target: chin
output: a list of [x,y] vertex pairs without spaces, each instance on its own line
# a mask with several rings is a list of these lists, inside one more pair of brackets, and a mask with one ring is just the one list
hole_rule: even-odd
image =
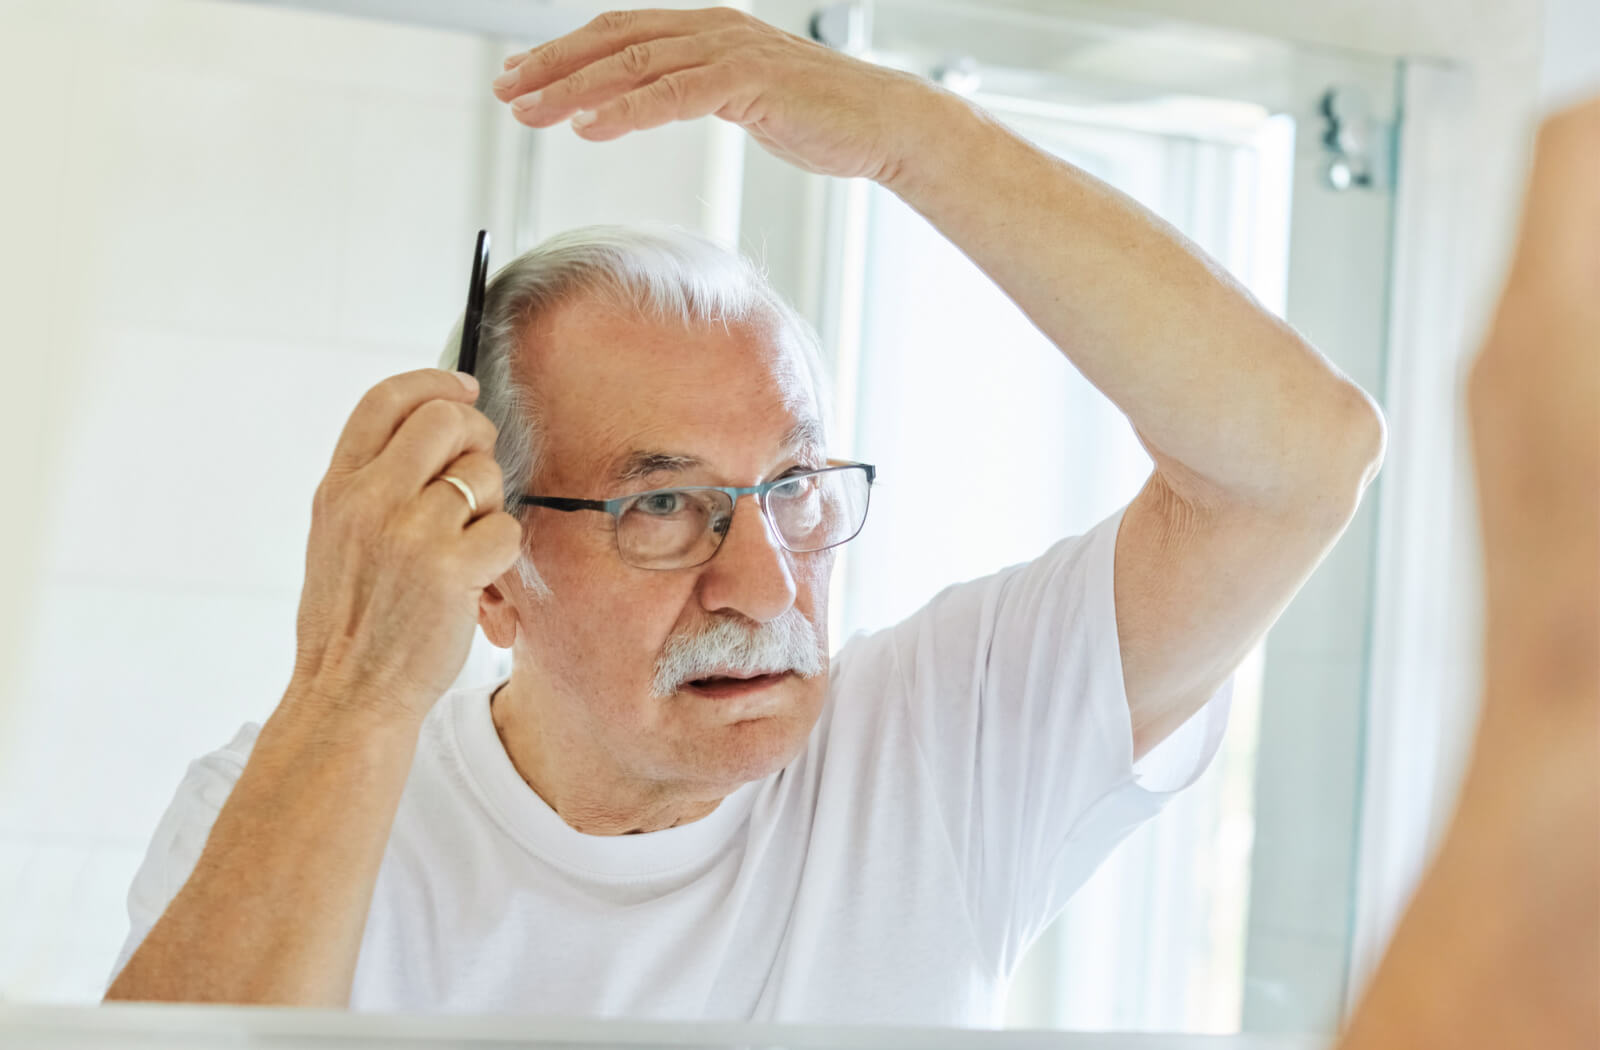
[[743,784],[772,775],[791,763],[803,750],[814,719],[808,719],[801,725],[793,715],[760,717],[725,725],[717,729],[693,758],[694,767],[708,779],[718,782],[719,787],[731,791]]
[[668,779],[700,783],[705,789],[724,796],[745,783],[763,779],[785,768],[802,753],[821,713],[826,697],[826,679],[793,681],[769,691],[744,697],[712,699],[686,690],[679,693],[676,702],[682,705],[669,736],[657,736],[671,751],[657,754],[666,764],[656,766]]

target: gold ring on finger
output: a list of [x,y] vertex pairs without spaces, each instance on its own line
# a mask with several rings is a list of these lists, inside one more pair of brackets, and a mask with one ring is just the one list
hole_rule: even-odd
[[470,487],[460,479],[448,473],[442,473],[435,479],[447,482],[456,488],[466,500],[469,508],[469,515],[476,515],[478,508],[476,499]]

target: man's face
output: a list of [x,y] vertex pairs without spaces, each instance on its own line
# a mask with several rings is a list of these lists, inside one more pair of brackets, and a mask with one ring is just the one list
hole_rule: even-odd
[[[727,534],[713,558],[695,567],[667,570],[633,568],[619,557],[611,515],[530,508],[527,548],[554,594],[540,603],[519,592],[518,665],[534,672],[545,731],[566,735],[555,744],[600,757],[612,775],[678,786],[715,797],[782,767],[801,749],[827,692],[826,600],[835,551],[793,554],[778,544],[752,496],[738,499]],[[658,488],[700,485],[749,486],[800,468],[825,466],[825,451],[816,440],[791,440],[821,422],[799,349],[774,320],[725,326],[660,324],[577,300],[542,317],[522,340],[525,369],[541,403],[547,436],[542,469],[532,488],[537,495],[607,499]],[[763,627],[796,638],[816,674],[780,676],[773,684],[728,696],[686,685],[663,697],[652,687],[665,651],[720,626],[740,637]]]

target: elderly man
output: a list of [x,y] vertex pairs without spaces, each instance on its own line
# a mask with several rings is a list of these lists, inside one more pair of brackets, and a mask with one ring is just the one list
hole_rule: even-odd
[[[480,386],[438,370],[385,380],[353,412],[315,499],[294,677],[273,717],[191,768],[129,896],[134,928],[109,997],[669,1017],[993,1024],[1018,956],[1115,843],[1209,760],[1225,716],[1225,681],[1340,534],[1382,456],[1383,425],[1370,400],[1194,248],[1121,195],[1023,142],[968,103],[917,79],[847,58],[731,11],[615,13],[511,60],[493,90],[530,127],[569,121],[593,141],[709,113],[744,127],[772,152],[817,173],[874,178],[913,205],[978,263],[1138,428],[1157,469],[1127,510],[1025,565],[947,590],[904,623],[826,653],[826,598],[835,549],[863,527],[872,468],[828,459],[813,337],[746,264],[690,236],[599,228],[558,237],[504,268],[489,289]],[[509,681],[447,694],[476,624],[515,657]]]

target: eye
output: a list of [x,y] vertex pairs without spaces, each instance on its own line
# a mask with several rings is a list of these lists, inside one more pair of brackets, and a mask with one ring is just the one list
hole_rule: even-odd
[[684,501],[682,494],[676,491],[663,491],[649,494],[639,499],[633,508],[650,515],[663,516],[677,513],[682,510]]
[[810,475],[812,468],[798,468],[784,476],[789,479],[771,489],[771,496],[784,500],[800,498],[809,495],[818,485],[820,477]]

